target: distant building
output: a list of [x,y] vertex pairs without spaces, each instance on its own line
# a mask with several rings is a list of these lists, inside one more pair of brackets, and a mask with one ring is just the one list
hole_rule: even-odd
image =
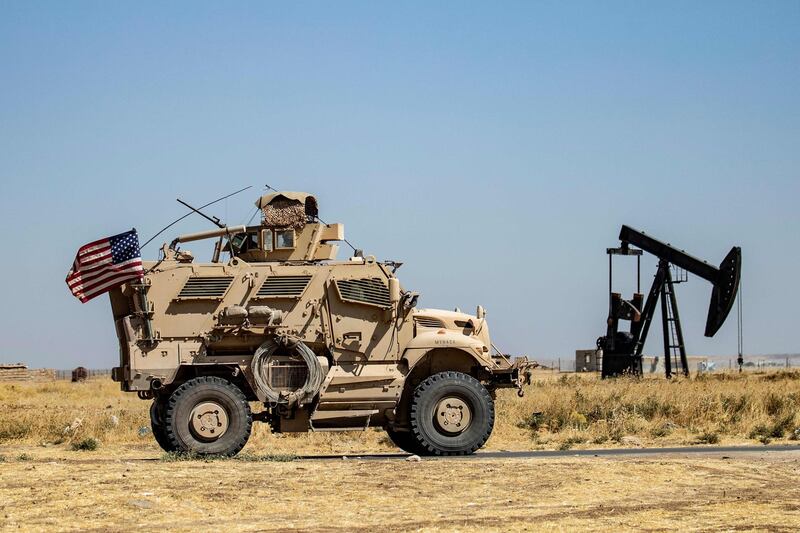
[[50,381],[55,380],[55,371],[52,369],[29,369],[27,365],[23,363],[0,363],[0,381]]
[[575,372],[597,372],[601,371],[602,365],[602,350],[598,349],[592,349],[590,350],[576,350],[575,367]]

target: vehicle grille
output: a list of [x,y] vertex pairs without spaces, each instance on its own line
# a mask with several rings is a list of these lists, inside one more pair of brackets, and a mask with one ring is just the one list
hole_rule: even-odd
[[339,280],[335,282],[342,300],[349,302],[354,302],[384,308],[392,307],[388,288],[379,278],[363,278],[361,279]]
[[271,276],[267,277],[255,296],[257,298],[283,297],[290,298],[299,298],[305,290],[311,279],[312,275],[287,275],[285,276]]
[[217,276],[215,277],[205,276],[203,277],[192,277],[187,280],[176,299],[221,299],[229,288],[234,276]]
[[419,317],[415,317],[415,321],[418,326],[430,328],[441,328],[445,327],[443,323],[438,319],[430,317],[421,316]]
[[308,374],[308,368],[305,362],[281,361],[283,362],[272,362],[268,367],[268,381],[271,389],[280,391],[289,390],[295,390],[304,387]]

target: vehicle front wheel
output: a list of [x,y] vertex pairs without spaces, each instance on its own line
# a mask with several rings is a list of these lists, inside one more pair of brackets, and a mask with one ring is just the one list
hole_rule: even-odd
[[420,448],[419,453],[430,455],[464,455],[473,453],[485,444],[492,432],[495,414],[493,401],[488,391],[478,380],[464,373],[452,371],[436,373],[423,381],[416,387],[411,402],[410,419],[413,436]]
[[167,441],[172,450],[203,455],[216,455],[231,456],[239,452],[245,445],[250,435],[252,424],[252,414],[246,398],[240,389],[228,381],[218,377],[207,376],[195,378],[184,383],[171,394],[165,408],[164,417],[164,430]]

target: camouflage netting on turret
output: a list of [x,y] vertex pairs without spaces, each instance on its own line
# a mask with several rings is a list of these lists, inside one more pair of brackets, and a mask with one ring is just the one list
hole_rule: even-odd
[[304,227],[307,221],[307,217],[306,210],[302,203],[298,201],[285,199],[277,199],[262,208],[263,218],[263,225],[271,227],[281,227],[300,228]]

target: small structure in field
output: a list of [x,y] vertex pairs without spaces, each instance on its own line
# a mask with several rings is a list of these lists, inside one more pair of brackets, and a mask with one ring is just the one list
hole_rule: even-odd
[[55,381],[55,370],[51,369],[29,369],[27,365],[23,363],[0,363],[0,382],[17,381]]
[[89,376],[89,372],[85,367],[79,366],[72,371],[71,382],[83,382],[87,380]]
[[601,370],[602,366],[602,350],[598,349],[590,349],[588,350],[576,350],[575,367],[575,372],[596,372]]

